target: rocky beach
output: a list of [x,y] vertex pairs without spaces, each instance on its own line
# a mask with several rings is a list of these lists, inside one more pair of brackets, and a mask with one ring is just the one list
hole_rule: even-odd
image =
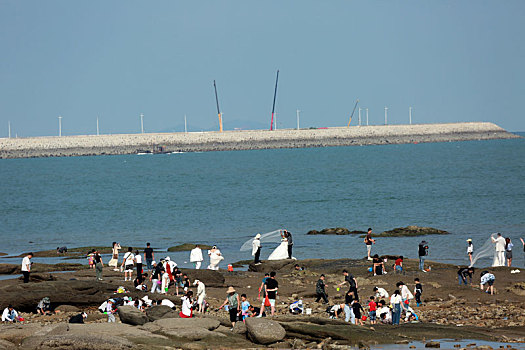
[[418,143],[519,138],[491,122],[470,122],[468,123],[433,124],[362,126],[310,129],[286,129],[270,131],[266,130],[211,132],[130,134],[69,136],[55,137],[5,138],[0,140],[0,158],[21,158],[101,155],[116,155],[123,154],[218,151],[316,147]]
[[[96,309],[108,298],[126,295],[140,298],[147,294],[153,299],[160,296],[135,290],[131,282],[124,282],[122,273],[104,267],[104,281],[95,281],[95,272],[84,265],[45,265],[35,264],[30,283],[24,285],[20,279],[8,279],[0,281],[0,305],[4,308],[10,303],[20,312],[25,322],[12,325],[4,324],[0,326],[0,349],[18,348],[31,349],[132,349],[146,347],[153,349],[181,348],[186,349],[227,348],[337,349],[366,348],[379,344],[397,344],[398,348],[410,349],[412,341],[422,341],[428,346],[438,347],[437,339],[466,339],[503,342],[510,348],[522,349],[525,342],[525,286],[522,273],[510,274],[511,268],[488,268],[496,277],[496,294],[492,296],[479,291],[479,268],[475,274],[472,286],[458,286],[456,266],[434,262],[427,262],[432,271],[425,273],[417,270],[417,261],[405,259],[405,274],[394,274],[391,267],[394,261],[390,260],[385,264],[388,274],[374,277],[368,270],[371,264],[367,259],[299,260],[264,261],[261,265],[250,264],[247,271],[219,271],[182,269],[192,281],[198,279],[205,283],[210,312],[196,315],[195,319],[179,319],[180,297],[173,295],[166,296],[176,304],[176,312],[164,306],[153,307],[144,313],[130,307],[121,307],[116,324],[107,324],[107,317]],[[321,273],[325,273],[330,305],[343,302],[344,287],[337,291],[336,284],[343,282],[342,269],[346,269],[356,277],[363,306],[372,292],[373,286],[383,287],[390,293],[394,291],[396,282],[403,281],[413,290],[413,279],[419,277],[423,285],[423,306],[416,308],[420,321],[404,323],[398,326],[380,324],[359,326],[328,318],[325,305],[315,302],[315,284]],[[238,323],[232,332],[226,311],[215,311],[225,298],[227,286],[233,286],[240,294],[245,293],[252,304],[258,305],[257,292],[265,272],[276,271],[279,284],[276,316],[259,319],[251,318],[246,324]],[[60,311],[55,315],[43,316],[32,313],[37,303],[44,296],[50,297],[52,309]],[[290,315],[287,307],[296,297],[302,298],[306,308],[312,309],[311,315]],[[66,320],[82,311],[88,314],[86,324],[68,324]],[[18,273],[17,265],[3,265],[0,270],[4,275]],[[125,294],[114,294],[120,285],[131,291]],[[296,271],[294,267],[297,262],[304,271]],[[477,349],[471,343],[470,349]],[[63,273],[52,272],[71,270]]]

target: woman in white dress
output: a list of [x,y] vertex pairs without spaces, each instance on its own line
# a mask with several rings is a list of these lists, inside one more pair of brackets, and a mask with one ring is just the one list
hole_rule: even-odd
[[213,246],[211,250],[208,250],[208,254],[210,259],[210,264],[207,269],[214,270],[219,270],[219,264],[224,258],[221,254],[220,250],[215,246]]
[[282,231],[281,233],[281,241],[280,245],[276,248],[274,250],[270,255],[268,259],[269,260],[279,260],[288,259],[288,242],[286,238],[283,233]]

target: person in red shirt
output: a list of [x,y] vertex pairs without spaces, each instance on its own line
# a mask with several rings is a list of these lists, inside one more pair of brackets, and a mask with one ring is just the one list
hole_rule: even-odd
[[395,264],[394,269],[395,269],[395,273],[402,273],[403,271],[403,256],[400,256],[399,258],[395,260]]
[[375,302],[375,297],[373,296],[370,297],[370,302],[368,303],[369,315],[370,322],[372,325],[376,324],[376,315],[377,305]]

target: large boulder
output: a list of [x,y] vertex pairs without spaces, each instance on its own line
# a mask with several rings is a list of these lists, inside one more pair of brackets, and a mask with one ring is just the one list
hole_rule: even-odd
[[248,338],[252,341],[264,345],[274,343],[283,340],[286,334],[285,330],[277,321],[271,320],[264,318],[247,318],[245,323],[247,331]]
[[119,337],[96,334],[75,335],[77,334],[65,336],[61,335],[43,336],[34,336],[24,339],[20,348],[29,349],[54,349],[59,350],[63,349],[74,350],[95,349],[100,350],[112,350],[129,349],[133,348],[134,344],[128,340]]
[[193,280],[197,279],[201,281],[208,287],[224,287],[225,278],[220,272],[212,270],[204,269],[182,269],[182,272],[187,274],[193,284]]
[[164,305],[158,305],[150,308],[146,310],[146,317],[147,315],[149,321],[151,322],[164,318],[177,318],[179,317],[178,313],[173,310],[168,306]]
[[188,319],[178,318],[165,318],[154,321],[154,324],[159,326],[164,329],[170,329],[174,330],[186,328],[202,328],[207,330],[212,331],[216,329],[220,326],[220,322],[218,320],[211,318],[192,318]]
[[124,305],[119,307],[118,308],[118,313],[120,320],[124,323],[132,325],[142,325],[149,321],[147,315],[136,308],[130,305]]
[[0,264],[0,275],[11,274],[20,273],[20,268],[18,265],[12,264]]
[[15,344],[12,343],[6,340],[0,339],[0,350],[14,349],[16,347]]

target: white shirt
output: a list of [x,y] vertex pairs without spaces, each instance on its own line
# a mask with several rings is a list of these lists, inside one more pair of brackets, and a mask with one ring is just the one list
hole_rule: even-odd
[[198,297],[202,295],[205,295],[205,286],[203,282],[199,281],[199,283],[197,285],[197,289],[196,296]]
[[384,288],[378,287],[377,287],[376,298],[381,299],[387,299],[389,298],[389,294],[388,293]]
[[12,314],[14,315],[15,321],[18,317],[18,313],[13,309],[14,310],[10,311],[9,308],[5,308],[2,314],[1,322],[2,320],[2,322],[13,321],[13,320],[9,318],[9,315]]
[[261,246],[261,244],[260,239],[254,239],[252,243],[252,256],[256,256],[255,255],[257,251]]
[[190,262],[201,262],[205,259],[203,259],[202,251],[200,248],[196,247],[197,248],[192,249],[190,253]]
[[483,285],[487,283],[487,282],[491,280],[495,280],[495,276],[494,275],[490,273],[487,273],[481,277],[481,284]]
[[167,299],[163,299],[161,302],[161,305],[163,305],[167,306],[171,308],[175,307],[175,305],[171,300]]
[[506,248],[507,251],[512,251],[513,243],[509,242],[507,246],[507,250]]
[[392,319],[391,313],[389,308],[386,306],[383,307],[379,309],[378,308],[377,314],[379,317],[383,314],[387,314],[386,315],[384,320],[382,319],[383,322],[387,322],[387,323],[391,321]]
[[31,267],[31,265],[30,258],[27,256],[23,258],[22,263],[21,271],[24,271],[29,272]]
[[467,253],[473,253],[473,244],[469,244],[467,248]]
[[133,263],[134,258],[134,254],[130,252],[127,252],[124,256],[125,265],[133,265],[134,261]]
[[191,316],[191,307],[192,305],[188,297],[183,296],[181,299],[182,299],[182,304],[181,311],[184,315],[189,316]]
[[135,256],[135,262],[138,264],[142,264],[142,259],[140,254],[139,254]]
[[496,244],[495,249],[497,252],[501,252],[505,251],[505,239],[501,236],[497,237],[499,238],[493,239],[493,242]]
[[392,305],[399,304],[402,302],[402,298],[401,295],[397,294],[398,295],[394,294],[393,294],[390,299],[390,301]]
[[413,297],[412,293],[411,293],[406,285],[403,285],[401,288],[401,295],[403,300],[412,299]]

